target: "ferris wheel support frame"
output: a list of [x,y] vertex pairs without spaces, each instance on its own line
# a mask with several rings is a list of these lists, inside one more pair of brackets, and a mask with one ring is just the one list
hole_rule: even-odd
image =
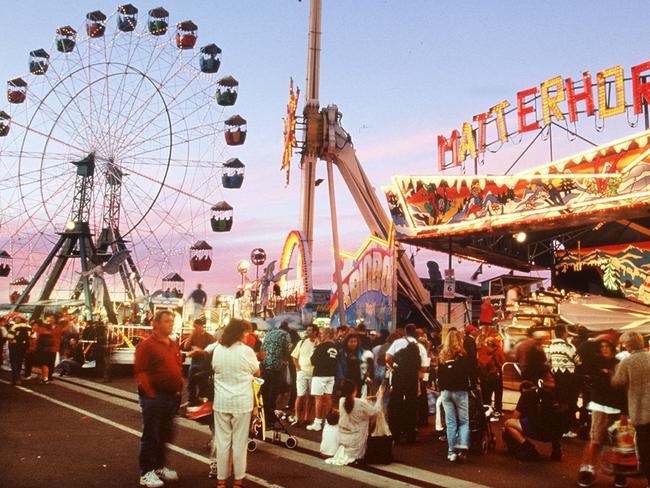
[[[99,261],[88,222],[89,218],[94,177],[95,158],[92,152],[89,156],[80,161],[71,163],[77,166],[77,176],[75,182],[75,190],[70,221],[66,225],[64,232],[59,233],[60,237],[48,255],[21,294],[12,308],[12,312],[19,312],[26,298],[52,263],[54,263],[31,317],[37,319],[41,316],[44,310],[44,305],[38,304],[49,299],[69,259],[79,257],[81,261],[81,272],[80,282],[82,286],[87,319],[92,319],[93,306],[88,273]],[[108,319],[112,323],[116,323],[116,317],[108,290],[105,286],[103,292],[103,300]],[[79,252],[75,254],[75,246]]]
[[[125,242],[120,231],[120,221],[122,180],[126,175],[112,162],[108,162],[106,171],[104,175],[105,181],[104,201],[109,203],[104,205],[103,216],[103,227],[96,245],[100,253],[104,253],[110,248],[113,253],[127,250]],[[147,295],[148,291],[145,286],[138,269],[130,253],[125,262],[119,267],[119,273],[125,290],[135,308],[136,286],[143,295]]]

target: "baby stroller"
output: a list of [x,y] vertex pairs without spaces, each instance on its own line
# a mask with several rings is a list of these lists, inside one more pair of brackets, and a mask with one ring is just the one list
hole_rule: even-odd
[[469,416],[470,438],[470,450],[474,452],[485,453],[495,448],[496,444],[495,437],[492,431],[489,418],[492,414],[492,408],[488,405],[483,405],[481,389],[478,387],[469,392]]
[[[267,427],[265,418],[263,398],[261,388],[264,380],[256,377],[253,381],[254,405],[249,434],[249,441],[247,445],[248,452],[254,452],[257,448],[257,439],[265,440]],[[272,439],[274,443],[282,443],[291,450],[297,446],[297,439],[289,433],[286,422],[287,422],[286,415],[280,411],[275,411],[276,417],[276,421],[273,427],[273,437]],[[283,443],[282,434],[287,435]]]

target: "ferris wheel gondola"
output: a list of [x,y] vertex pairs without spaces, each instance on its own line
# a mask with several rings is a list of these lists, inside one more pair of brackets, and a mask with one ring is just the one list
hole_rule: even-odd
[[[41,49],[29,52],[29,72],[8,82],[7,98],[10,103],[0,113],[0,170],[4,176],[0,181],[2,239],[10,240],[18,233],[31,235],[29,254],[23,244],[13,250],[16,272],[25,273],[27,259],[44,262],[60,234],[73,219],[72,209],[79,175],[73,161],[84,161],[92,154],[94,169],[83,179],[87,196],[87,223],[98,261],[127,248],[130,252],[124,271],[110,278],[107,287],[123,289],[126,297],[133,301],[135,293],[146,293],[145,282],[154,289],[160,286],[164,272],[187,266],[187,248],[214,229],[212,202],[222,200],[223,188],[238,188],[237,179],[243,180],[243,167],[229,169],[227,148],[221,133],[242,131],[241,125],[233,124],[214,94],[220,87],[215,76],[221,64],[221,50],[214,42],[195,50],[198,26],[191,21],[178,22],[176,32],[168,35],[170,13],[162,7],[149,10],[147,22],[138,30],[138,9],[130,4],[121,5],[110,15],[97,10],[86,14],[80,30],[67,26],[57,28],[51,52]],[[58,278],[62,294],[79,294],[79,264],[75,264]],[[216,227],[232,227],[232,206],[229,217]],[[224,175],[232,173],[234,184],[224,184]],[[48,278],[50,267],[42,275]]]

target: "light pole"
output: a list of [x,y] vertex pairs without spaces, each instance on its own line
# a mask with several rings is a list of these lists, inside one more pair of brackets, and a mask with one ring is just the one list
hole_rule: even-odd
[[259,267],[265,263],[266,257],[266,252],[261,248],[255,248],[251,253],[250,257],[251,261],[256,267],[256,291],[255,296],[253,316],[257,316],[257,303],[260,297],[259,296],[260,289],[259,282]]
[[240,273],[241,277],[241,281],[242,291],[245,283],[245,277],[250,267],[250,263],[248,260],[244,259],[244,260],[239,261],[237,265],[237,271]]

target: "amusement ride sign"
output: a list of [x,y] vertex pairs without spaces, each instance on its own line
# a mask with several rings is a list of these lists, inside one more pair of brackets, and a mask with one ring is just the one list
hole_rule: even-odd
[[[592,116],[597,115],[601,120],[625,113],[628,107],[632,107],[634,115],[640,115],[644,110],[644,106],[650,102],[650,79],[650,60],[632,67],[630,71],[630,78],[625,78],[624,68],[620,64],[597,73],[595,85],[589,71],[584,72],[581,80],[575,81],[571,78],[564,79],[560,76],[556,76],[541,83],[539,87],[535,86],[519,91],[513,108],[508,100],[501,101],[485,112],[474,115],[473,122],[464,122],[460,131],[454,128],[449,137],[441,134],[437,138],[439,170],[443,170],[460,165],[468,158],[475,158],[489,148],[505,143],[515,135],[537,130],[550,125],[553,120],[574,123],[578,121],[579,115]],[[509,115],[516,114],[516,129],[509,131]],[[627,94],[632,100],[631,106],[626,101],[626,81],[631,81],[631,93]],[[541,114],[538,113],[537,100],[541,100]]]
[[[393,251],[389,243],[376,237],[370,237],[355,255],[342,252],[340,257],[344,258],[343,269],[342,294],[347,324],[357,324],[363,321],[371,330],[390,329],[392,325],[393,287]],[[334,291],[330,300],[330,313],[332,326],[337,326],[340,322],[338,311],[338,292]]]

